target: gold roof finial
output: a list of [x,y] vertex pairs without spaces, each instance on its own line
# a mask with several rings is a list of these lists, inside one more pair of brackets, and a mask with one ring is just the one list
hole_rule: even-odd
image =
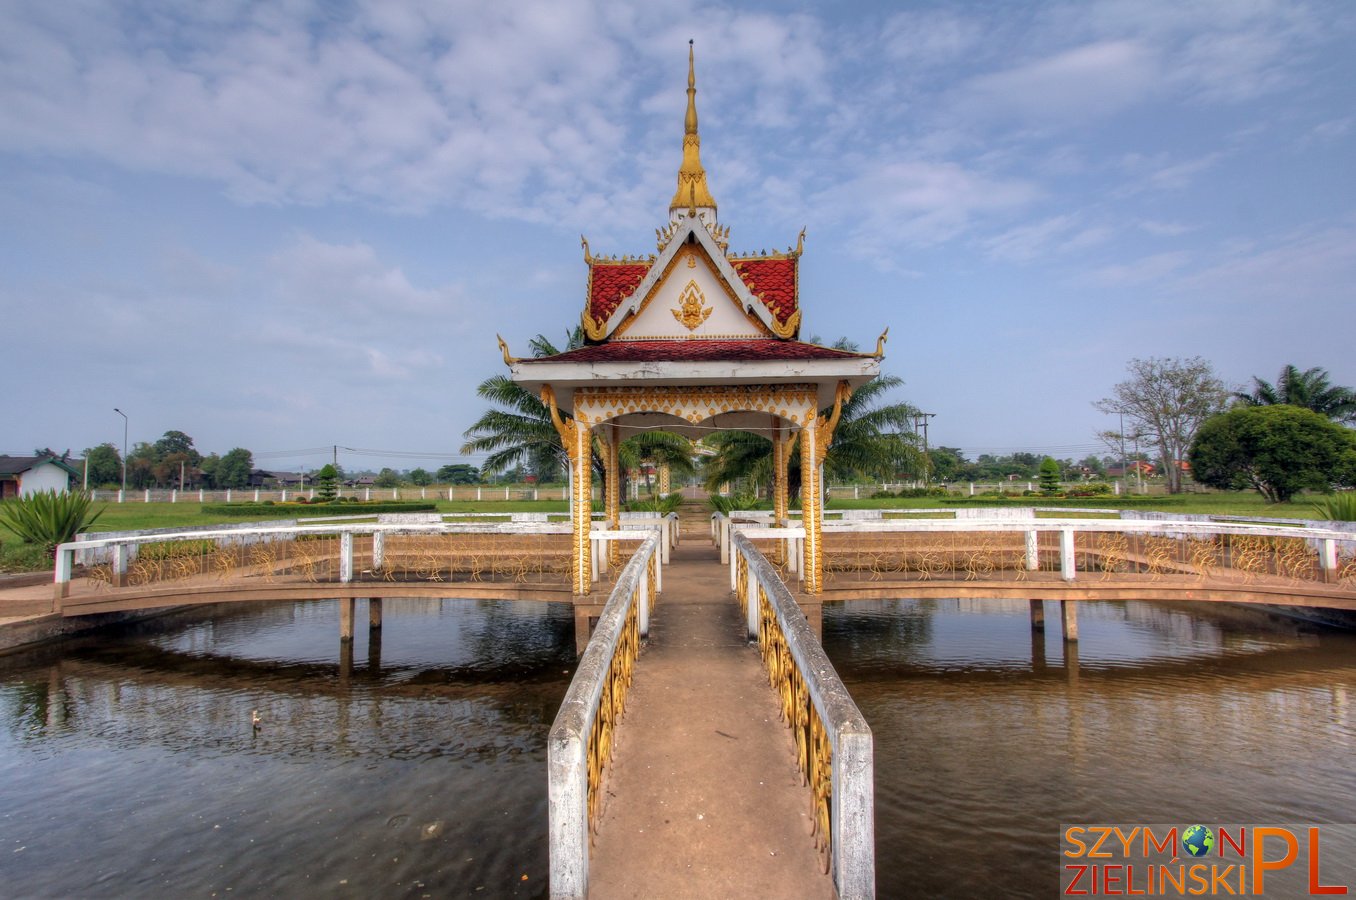
[[706,175],[700,159],[700,143],[695,98],[696,93],[695,78],[694,41],[689,40],[689,68],[687,94],[688,100],[685,119],[682,163],[678,175],[678,185],[670,207],[670,214],[689,208],[716,208],[716,204],[707,185]]

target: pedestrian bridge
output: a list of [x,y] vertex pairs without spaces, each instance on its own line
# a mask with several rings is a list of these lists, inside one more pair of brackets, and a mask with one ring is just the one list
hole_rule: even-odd
[[[875,895],[873,737],[815,636],[823,603],[873,598],[1024,598],[1031,601],[1032,627],[1044,628],[1044,600],[1060,600],[1065,640],[1077,641],[1077,601],[1134,599],[1256,603],[1356,611],[1356,534],[1321,523],[1289,523],[1057,516],[1029,510],[1000,516],[907,511],[823,523],[823,592],[795,591],[805,566],[804,527],[753,511],[711,517],[714,548],[679,547],[675,517],[644,516],[591,532],[593,578],[611,586],[605,601],[573,594],[570,526],[548,522],[448,520],[292,523],[91,538],[59,547],[52,607],[63,616],[194,603],[327,598],[341,600],[341,638],[352,637],[355,597],[369,597],[370,628],[381,628],[381,596],[504,597],[574,603],[582,657],[547,741],[552,896],[631,895],[639,882],[651,896],[683,896],[695,886],[678,864],[697,855],[710,865],[712,884],[780,895],[866,897]],[[670,827],[670,815],[715,807],[727,822]],[[789,850],[756,860],[746,852],[750,842]],[[650,640],[657,614],[662,636]]]

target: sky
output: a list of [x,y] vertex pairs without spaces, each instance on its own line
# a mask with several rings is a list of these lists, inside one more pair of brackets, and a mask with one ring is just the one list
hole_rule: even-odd
[[202,3],[15,0],[0,4],[0,369],[6,392],[0,454],[123,443],[124,410],[131,444],[183,430],[205,454],[245,446],[266,469],[315,469],[338,447],[345,469],[427,467],[462,461],[463,433],[486,408],[475,385],[503,369],[496,332],[520,355],[537,333],[562,341],[582,311],[587,277],[579,236],[598,254],[648,254],[667,215],[681,153],[688,45],[694,38],[703,163],[734,251],[787,248],[807,229],[801,272],[802,336],[849,337],[867,350],[890,327],[885,370],[906,382],[894,396],[933,414],[928,441],[976,454],[1024,450],[1074,458],[1105,451],[1095,435],[1118,424],[1092,407],[1124,379],[1131,358],[1201,356],[1238,389],[1287,365],[1327,368],[1335,384],[1356,385],[1352,294],[1356,255],[1356,3],[1252,0],[890,3],[541,2],[214,0]]

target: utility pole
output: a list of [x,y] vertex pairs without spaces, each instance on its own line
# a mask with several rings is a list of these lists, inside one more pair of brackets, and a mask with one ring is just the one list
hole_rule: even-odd
[[928,420],[937,414],[928,413],[917,413],[912,416],[915,433],[921,428],[924,446],[923,457],[924,464],[923,481],[925,488],[930,482],[930,463],[928,443]]
[[[128,417],[124,412],[117,408],[113,410],[124,418],[124,436],[122,460],[122,490],[125,494],[127,479],[127,455],[128,433]],[[118,501],[121,502],[121,494]]]
[[1118,434],[1120,442],[1122,470],[1121,477],[1126,489],[1127,494],[1129,487],[1127,465],[1125,449],[1125,438],[1123,418],[1123,411],[1118,411],[1119,423],[1119,430]]

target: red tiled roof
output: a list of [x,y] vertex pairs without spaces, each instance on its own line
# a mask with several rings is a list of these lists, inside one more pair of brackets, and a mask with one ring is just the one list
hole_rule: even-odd
[[521,363],[566,362],[671,362],[744,361],[798,361],[860,359],[870,355],[833,349],[803,342],[766,339],[740,340],[698,340],[617,341],[584,347],[545,358],[521,359]]
[[[792,257],[732,260],[732,266],[753,295],[764,302],[779,324],[784,325],[798,308],[797,279],[797,259]],[[588,312],[598,322],[606,321],[624,300],[634,292],[650,269],[651,263],[593,261],[590,266]]]
[[626,297],[631,295],[650,269],[651,263],[621,263],[594,261],[590,266],[588,309],[591,316],[599,322],[606,321]]
[[785,324],[797,309],[797,259],[793,256],[777,258],[733,260],[731,264],[754,296],[761,298],[780,324]]

